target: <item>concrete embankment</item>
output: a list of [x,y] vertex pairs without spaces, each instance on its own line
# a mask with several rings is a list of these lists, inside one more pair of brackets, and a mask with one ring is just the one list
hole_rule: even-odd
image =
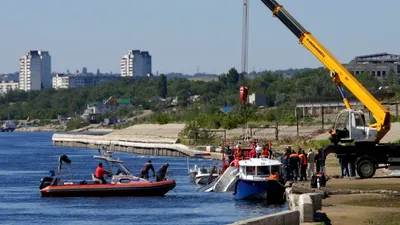
[[239,221],[231,224],[229,225],[265,225],[263,224],[272,225],[299,225],[300,223],[300,212],[296,210],[288,210],[268,215]]
[[[134,136],[125,136],[122,138],[118,135],[95,135],[73,134],[54,134],[52,138],[53,145],[58,146],[71,147],[95,149],[98,149],[104,146],[109,150],[116,151],[134,153],[138,154],[166,156],[183,157],[187,156],[192,157],[197,153],[206,153],[204,152],[192,149],[182,144],[179,144],[177,139],[163,138],[159,137],[158,139],[150,140]],[[221,154],[214,152],[206,152],[211,154],[211,156],[207,158],[217,159],[221,159]]]
[[299,189],[295,187],[292,188],[290,183],[286,189],[286,199],[289,209],[281,212],[268,215],[239,221],[231,224],[232,225],[266,225],[264,224],[273,225],[298,225],[302,223],[310,223],[314,222],[315,218],[315,213],[322,209],[322,200],[324,196],[324,192],[302,193],[306,190]]

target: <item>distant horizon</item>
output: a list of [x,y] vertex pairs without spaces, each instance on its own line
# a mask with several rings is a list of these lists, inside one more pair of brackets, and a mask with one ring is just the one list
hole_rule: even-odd
[[[181,72],[175,72],[159,73],[158,75],[165,74],[163,75],[174,74],[180,74],[184,75],[193,76],[198,74],[211,75],[219,75],[228,73],[228,71],[232,68],[230,68],[225,72],[220,74],[216,73],[194,72],[196,73],[190,74],[189,74]],[[270,71],[274,72],[279,71],[298,70],[311,69],[317,69],[323,67],[322,65],[321,67],[309,68],[310,67],[298,68],[293,68],[283,69],[271,70],[253,71],[249,71],[248,74],[255,73],[261,73]],[[107,71],[109,72],[102,72],[100,68],[100,73],[103,74],[120,74],[120,70],[119,72]],[[13,71],[15,72],[4,73],[0,73],[1,76],[12,74],[19,73],[19,71]],[[67,71],[63,72],[55,71],[50,72],[53,74],[59,73],[57,74],[67,74]],[[94,70],[93,72],[88,70],[86,74],[96,74],[97,70],[97,68],[95,72]],[[76,71],[75,72],[71,72],[69,69],[70,73],[70,74],[74,74],[77,71],[75,70],[77,69],[73,70],[72,71]],[[79,73],[83,75],[82,70],[79,70]],[[236,67],[235,69],[239,72],[240,72]],[[156,76],[156,74],[153,73],[154,76]]]

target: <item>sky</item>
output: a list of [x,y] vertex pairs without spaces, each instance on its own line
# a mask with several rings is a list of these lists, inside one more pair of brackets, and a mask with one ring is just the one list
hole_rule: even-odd
[[[241,71],[241,56],[243,0],[120,0],[116,1],[102,0],[3,0],[0,4],[0,26],[1,30],[0,41],[0,74],[19,71],[18,59],[29,50],[48,50],[52,58],[52,71],[57,72],[74,71],[85,66],[89,72],[95,72],[98,67],[101,72],[119,72],[120,57],[131,49],[148,50],[152,56],[152,70],[159,73],[180,72],[190,74],[201,72],[222,74],[234,67]],[[398,27],[400,0],[385,0],[379,3],[373,0],[277,0],[341,62],[346,63],[358,55],[386,52],[400,55],[399,47],[400,31]],[[249,31],[248,70],[255,71],[311,67],[323,66],[310,52],[300,45],[297,39],[277,18],[273,18],[270,10],[259,0],[249,0]]]

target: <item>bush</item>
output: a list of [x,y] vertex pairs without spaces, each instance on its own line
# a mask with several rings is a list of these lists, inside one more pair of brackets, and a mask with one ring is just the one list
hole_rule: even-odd
[[172,123],[172,119],[168,114],[162,113],[158,114],[157,113],[154,119],[155,122],[161,125],[170,123],[171,121]]
[[182,141],[180,142],[190,145],[197,145],[214,144],[218,141],[217,140],[215,133],[216,132],[212,132],[201,129],[197,121],[189,121],[185,126],[183,130],[179,133],[179,137]]
[[66,131],[68,131],[81,128],[89,125],[89,123],[81,118],[76,118],[74,119],[69,121],[66,125]]

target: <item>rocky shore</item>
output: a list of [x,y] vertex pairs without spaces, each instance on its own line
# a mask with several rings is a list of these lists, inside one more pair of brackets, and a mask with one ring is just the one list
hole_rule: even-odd
[[16,128],[14,132],[58,132],[63,131],[64,126],[54,125],[47,125],[45,126],[29,126],[20,127]]

